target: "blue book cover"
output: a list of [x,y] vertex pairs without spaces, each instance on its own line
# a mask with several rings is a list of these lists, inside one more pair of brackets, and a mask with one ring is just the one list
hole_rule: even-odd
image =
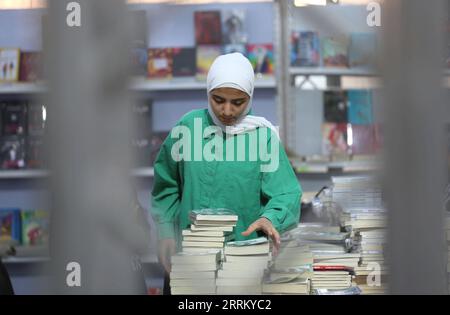
[[352,124],[363,125],[373,124],[372,96],[371,91],[365,90],[350,90],[347,92],[348,110],[348,122]]
[[14,242],[21,243],[21,222],[20,209],[10,208],[0,208],[0,242]]
[[318,33],[310,31],[301,32],[293,31],[291,39],[291,66],[308,67],[315,67],[319,66],[320,62],[320,43]]

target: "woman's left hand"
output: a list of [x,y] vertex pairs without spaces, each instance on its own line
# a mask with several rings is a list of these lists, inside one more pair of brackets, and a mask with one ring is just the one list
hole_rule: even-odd
[[271,222],[271,221],[264,217],[262,217],[254,222],[249,226],[247,230],[241,233],[244,236],[249,236],[252,232],[260,230],[264,232],[270,239],[272,239],[274,245],[273,250],[273,255],[276,256],[279,250],[279,249],[281,242],[280,236],[278,232],[274,227]]

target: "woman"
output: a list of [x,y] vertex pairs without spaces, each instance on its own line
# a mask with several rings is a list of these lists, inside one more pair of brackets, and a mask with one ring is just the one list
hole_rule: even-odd
[[[238,52],[217,57],[211,67],[207,79],[208,109],[195,110],[184,115],[163,143],[154,166],[155,175],[152,196],[152,213],[159,230],[159,259],[166,271],[170,273],[170,256],[176,252],[178,240],[182,230],[189,227],[189,212],[194,209],[211,208],[227,208],[235,211],[239,217],[235,231],[236,240],[248,239],[257,237],[257,233],[264,233],[273,241],[275,253],[280,245],[280,233],[294,226],[299,220],[301,189],[283,148],[279,143],[278,133],[274,126],[264,118],[251,115],[251,104],[254,86],[254,70],[248,59]],[[170,137],[181,132],[174,132],[176,127],[192,135],[200,135],[200,141],[196,138],[183,147],[184,159],[180,160],[179,145],[176,139]],[[220,158],[214,159],[203,156],[214,140],[218,149],[210,151]],[[270,154],[276,162],[274,167],[265,167]],[[192,149],[191,155],[197,155],[197,159],[187,159],[188,153]],[[236,158],[240,153],[246,157],[243,161]],[[256,152],[261,154],[255,159],[249,158]],[[218,130],[217,133],[209,133],[205,130]],[[258,139],[257,143],[251,141],[252,137]],[[216,137],[211,140],[211,134]]]

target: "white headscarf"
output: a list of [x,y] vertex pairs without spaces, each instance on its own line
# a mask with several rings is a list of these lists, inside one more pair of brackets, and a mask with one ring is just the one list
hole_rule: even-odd
[[217,57],[211,66],[208,73],[207,80],[207,87],[208,99],[212,90],[225,87],[234,88],[244,92],[251,97],[245,109],[237,119],[235,124],[231,126],[224,125],[217,117],[212,109],[210,102],[208,101],[208,110],[213,122],[225,132],[229,134],[240,134],[248,132],[260,127],[268,127],[279,137],[278,130],[267,120],[263,117],[251,115],[248,115],[251,107],[254,88],[254,70],[249,60],[240,53],[232,53]]

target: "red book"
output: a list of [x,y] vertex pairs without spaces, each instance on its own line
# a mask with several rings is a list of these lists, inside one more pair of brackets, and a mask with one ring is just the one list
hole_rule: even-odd
[[328,266],[324,265],[326,266],[314,266],[313,269],[315,271],[352,271],[352,268],[351,268],[347,266]]
[[148,48],[148,56],[147,67],[148,77],[151,78],[168,79],[172,77],[173,61],[173,52],[172,48]]
[[21,55],[20,60],[19,81],[32,82],[44,79],[43,78],[43,58],[42,53],[38,52],[22,52]]
[[220,45],[222,42],[221,17],[220,11],[198,11],[194,13],[195,32],[196,40],[196,45]]

